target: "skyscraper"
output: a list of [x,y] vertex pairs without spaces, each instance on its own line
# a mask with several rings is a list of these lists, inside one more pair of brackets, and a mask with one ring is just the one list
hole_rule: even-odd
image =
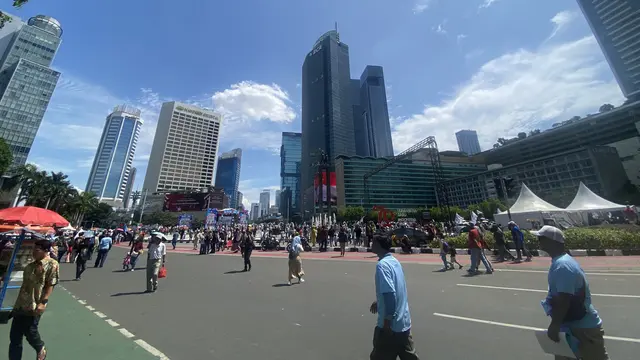
[[111,114],[107,116],[101,138],[98,146],[85,191],[94,193],[98,199],[116,207],[122,206],[125,199],[125,193],[131,174],[131,170],[140,130],[143,123],[140,117],[140,110],[125,105],[121,105],[114,108]]
[[260,207],[259,203],[252,203],[251,206],[250,212],[250,216],[251,220],[258,220],[260,217]]
[[460,151],[465,153],[468,155],[473,155],[481,152],[480,146],[477,133],[475,130],[461,130],[455,133],[459,150]]
[[60,23],[53,18],[41,15],[30,18],[26,24],[15,17],[0,30],[0,52],[2,61],[0,65],[0,136],[6,140],[10,147],[14,157],[12,166],[24,165],[54,90],[60,77],[60,73],[49,68],[61,43],[62,29]]
[[[337,31],[333,30],[321,35],[305,58],[302,71],[302,135],[301,192],[313,192],[314,175],[317,169],[311,165],[320,160],[320,153],[324,150],[332,166],[336,155],[355,155],[352,103],[350,93],[351,85],[349,61],[349,49],[347,45],[341,42]],[[306,201],[305,208],[312,208],[313,198],[305,196]]]
[[265,189],[260,193],[259,204],[259,212],[260,216],[264,216],[269,214],[270,204],[270,191],[269,189]]
[[376,66],[368,65],[363,72],[359,81],[353,80],[358,82],[359,86],[359,98],[353,98],[353,108],[360,111],[353,114],[355,136],[356,154],[361,156],[382,157],[394,156],[392,141],[383,69],[381,66]]
[[123,200],[123,208],[128,209],[130,205],[131,206],[133,207],[136,205],[131,201],[131,197],[133,190],[133,186],[134,186],[137,169],[134,167],[132,167],[130,173],[129,178],[126,185]]
[[222,121],[222,116],[212,111],[177,102],[167,102],[162,105],[143,188],[151,193],[164,191],[202,189],[213,186],[216,171],[218,146]]
[[300,209],[301,194],[300,190],[302,149],[302,133],[282,132],[282,143],[280,151],[281,165],[280,173],[281,181],[280,185],[281,195],[281,200],[279,210],[283,215],[299,213]]
[[236,208],[243,207],[244,209],[243,200],[243,193],[239,191],[238,190],[236,197],[237,204]]
[[605,56],[624,95],[631,99],[640,99],[640,1],[636,0],[578,0],[579,5],[591,28]]
[[281,190],[276,190],[275,193],[275,206],[279,209],[280,209],[281,199],[280,200],[281,194]]
[[215,181],[215,186],[223,188],[225,192],[230,198],[230,208],[236,208],[239,204],[237,196],[240,178],[242,150],[238,148],[222,154],[218,160],[217,171]]

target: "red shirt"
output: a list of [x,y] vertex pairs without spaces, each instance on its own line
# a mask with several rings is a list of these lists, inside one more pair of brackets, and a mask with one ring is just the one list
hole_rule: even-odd
[[480,242],[480,237],[479,230],[475,228],[473,228],[469,230],[468,243],[468,247],[469,249],[474,248],[481,248],[478,244],[479,240]]

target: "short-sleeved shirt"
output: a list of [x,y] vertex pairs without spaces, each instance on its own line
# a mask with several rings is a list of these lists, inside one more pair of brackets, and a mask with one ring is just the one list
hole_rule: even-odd
[[396,301],[395,317],[391,320],[391,330],[394,332],[405,332],[411,328],[411,318],[409,308],[406,285],[403,269],[400,263],[395,257],[390,254],[386,254],[383,258],[378,261],[376,268],[375,279],[375,283],[378,312],[378,317],[377,326],[383,329],[384,323],[384,312],[385,306],[383,293],[393,293],[395,297]]
[[35,310],[42,297],[45,284],[56,285],[59,279],[59,265],[57,261],[51,258],[46,258],[41,261],[42,267],[40,270],[36,260],[25,267],[23,275],[23,281],[18,296],[14,305],[14,308],[19,311],[31,312]]
[[149,245],[149,255],[150,259],[154,260],[158,260],[162,259],[162,257],[166,255],[166,245],[162,242],[158,244],[154,243],[153,243]]
[[106,236],[102,238],[99,243],[99,250],[106,250],[110,249],[111,246],[113,241],[111,237],[107,236]]
[[548,299],[559,293],[565,293],[573,295],[577,295],[584,286],[586,314],[584,318],[580,320],[567,323],[563,325],[575,328],[594,328],[600,326],[602,321],[592,303],[589,285],[584,273],[577,261],[567,253],[552,259],[552,263],[548,275],[548,286],[549,284]]
[[479,248],[478,241],[480,241],[480,234],[478,229],[474,227],[469,230],[468,237],[468,248]]

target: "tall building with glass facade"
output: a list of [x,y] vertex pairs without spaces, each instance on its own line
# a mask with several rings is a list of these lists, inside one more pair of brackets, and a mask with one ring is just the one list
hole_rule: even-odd
[[54,90],[61,74],[50,67],[61,42],[62,30],[60,23],[53,18],[42,15],[38,15],[29,19],[26,24],[15,17],[0,30],[0,53],[2,57],[0,65],[0,137],[4,138],[9,145],[14,156],[13,167],[24,165]]
[[94,193],[99,200],[117,207],[122,206],[125,199],[125,194],[131,175],[132,166],[140,130],[143,123],[140,117],[140,110],[125,105],[115,107],[111,114],[107,116],[104,128],[96,153],[85,191]]
[[640,0],[577,0],[607,60],[624,95],[628,98],[640,100]]
[[260,217],[268,215],[270,210],[270,191],[269,189],[265,189],[260,193],[259,202],[259,211]]
[[[353,119],[353,110],[351,98],[351,84],[349,60],[349,47],[341,42],[337,31],[333,30],[322,35],[315,43],[311,51],[306,54],[302,70],[302,156],[300,169],[301,173],[301,191],[306,194],[309,190],[313,192],[314,175],[318,169],[312,165],[320,160],[320,155],[322,151],[326,153],[332,166],[336,155],[355,155]],[[304,197],[304,208],[310,210],[313,206],[313,197]]]
[[281,166],[280,173],[281,180],[280,187],[282,191],[279,210],[285,218],[301,211],[300,207],[301,195],[300,187],[301,175],[302,145],[302,134],[293,132],[282,132],[282,143],[280,153]]
[[391,133],[385,83],[383,69],[381,66],[373,66],[369,65],[365,69],[362,74],[359,81],[359,93],[352,99],[354,112],[354,126],[356,153],[358,156],[385,157],[394,155]]
[[463,152],[469,155],[474,155],[481,152],[481,150],[477,133],[475,130],[461,130],[455,133],[459,151]]
[[137,171],[137,168],[133,167],[132,166],[129,176],[126,187],[125,186],[125,191],[123,199],[123,208],[127,209],[130,206],[135,206],[131,200],[131,197],[133,192],[133,188]]
[[225,193],[229,196],[231,208],[237,208],[241,202],[238,201],[238,191],[240,178],[241,166],[242,150],[238,148],[222,154],[219,158],[215,182],[215,186],[223,188]]

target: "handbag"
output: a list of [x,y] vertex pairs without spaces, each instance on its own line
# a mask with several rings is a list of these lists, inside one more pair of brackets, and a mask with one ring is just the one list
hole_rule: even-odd
[[158,276],[158,278],[166,278],[167,274],[167,272],[166,267],[162,266],[159,271]]

